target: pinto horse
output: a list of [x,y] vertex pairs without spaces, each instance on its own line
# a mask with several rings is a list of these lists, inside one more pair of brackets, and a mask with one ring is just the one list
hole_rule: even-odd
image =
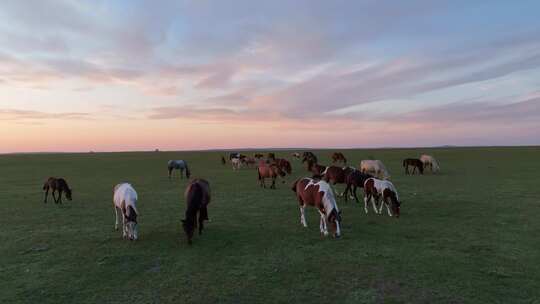
[[305,208],[308,206],[312,206],[318,209],[320,216],[320,232],[325,236],[329,235],[328,228],[328,223],[330,224],[331,230],[335,238],[339,238],[341,235],[340,224],[341,220],[341,212],[340,212],[330,185],[324,181],[311,179],[306,177],[299,179],[293,184],[292,189],[296,194],[300,207],[300,221],[303,226],[307,228],[307,224],[305,216]]
[[115,210],[115,230],[118,230],[119,220],[118,214],[120,211],[122,215],[123,239],[136,240],[138,239],[137,217],[139,214],[136,205],[138,198],[137,193],[133,187],[128,183],[122,183],[116,185],[113,190],[113,206]]
[[183,178],[184,171],[185,169],[185,172],[186,178],[190,178],[191,173],[190,172],[187,162],[183,160],[169,160],[167,165],[168,171],[168,176],[170,180],[174,169],[176,169],[180,171],[180,178]]
[[424,168],[429,168],[432,173],[434,173],[439,172],[440,168],[438,163],[436,159],[432,156],[430,155],[422,154],[420,157],[420,159],[424,165]]
[[304,152],[302,155],[302,163],[309,162],[316,163],[314,164],[318,163],[318,160],[315,154],[311,152],[307,151],[309,152]]
[[418,168],[419,173],[423,175],[424,167],[424,166],[423,162],[419,159],[408,158],[403,160],[403,166],[405,169],[405,174],[408,175],[409,173],[409,166],[413,166],[413,170],[411,174],[414,175],[417,168]]
[[[323,180],[335,186],[337,184],[345,184],[347,176],[354,171],[356,171],[356,169],[351,167],[347,167],[329,166],[324,170],[323,175]],[[337,195],[340,196],[345,194],[346,193],[342,193],[341,195]]]
[[[368,211],[367,205],[369,201],[372,201],[373,208],[375,211],[375,213],[382,214],[383,205],[386,205],[389,217],[395,214],[398,219],[400,215],[400,207],[401,203],[398,196],[397,190],[391,182],[387,180],[382,180],[374,178],[370,178],[365,181],[364,186],[364,208],[367,215]],[[380,204],[380,207],[377,211],[377,205],[382,198],[383,203]]]
[[[47,203],[48,194],[50,189],[52,189],[52,193],[53,199],[56,204],[62,203],[61,197],[64,192],[67,199],[71,201],[72,199],[72,191],[69,187],[67,183],[64,178],[59,178],[49,177],[42,187],[45,193],[44,203]],[[58,197],[57,199],[54,192],[58,192]]]
[[343,164],[347,164],[347,159],[345,157],[343,153],[339,152],[334,152],[331,157],[332,159],[332,163],[342,162]]
[[265,179],[266,178],[271,178],[272,180],[272,185],[269,187],[272,189],[276,189],[275,184],[275,182],[278,176],[284,177],[285,173],[280,167],[273,163],[269,164],[268,164],[263,161],[261,161],[257,169],[258,175],[258,179],[261,187],[266,188]]
[[184,195],[187,203],[187,208],[185,212],[185,219],[182,220],[183,229],[187,237],[188,244],[192,245],[192,240],[195,228],[197,228],[197,214],[198,216],[198,223],[199,235],[201,235],[203,230],[205,220],[208,220],[208,215],[207,206],[210,202],[211,198],[209,182],[204,179],[195,179],[190,182],[186,188]]
[[372,175],[363,173],[357,170],[355,170],[346,176],[346,187],[344,195],[345,197],[345,201],[347,201],[348,199],[349,190],[354,199],[355,199],[358,204],[359,200],[357,196],[357,188],[363,188],[366,180],[373,177]]

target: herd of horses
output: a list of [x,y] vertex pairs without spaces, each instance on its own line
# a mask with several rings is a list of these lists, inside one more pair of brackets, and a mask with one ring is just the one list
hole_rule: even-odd
[[[357,168],[347,165],[347,159],[340,151],[332,154],[332,166],[320,165],[315,154],[309,151],[301,154],[295,151],[291,156],[302,162],[311,176],[300,178],[293,183],[291,188],[296,195],[300,211],[300,223],[306,228],[305,208],[309,206],[316,208],[320,215],[320,233],[326,237],[330,232],[336,238],[341,237],[341,215],[332,186],[343,183],[346,187],[345,191],[338,195],[344,197],[345,201],[350,197],[358,203],[357,189],[362,188],[364,192],[364,209],[367,215],[369,202],[371,202],[375,213],[380,215],[385,205],[388,215],[399,218],[401,202],[395,186],[390,180],[388,171],[381,160],[362,160]],[[235,171],[243,167],[256,168],[258,181],[261,187],[266,188],[266,179],[271,179],[270,189],[276,189],[276,178],[283,178],[292,173],[292,166],[290,161],[284,158],[277,158],[273,152],[265,156],[257,152],[251,157],[236,152],[229,154],[228,160],[221,155],[221,164],[226,165],[229,161]],[[201,178],[195,178],[188,183],[184,195],[187,204],[182,226],[189,244],[192,244],[192,239],[196,228],[202,234],[204,222],[209,220],[207,207],[211,200],[210,182]],[[118,230],[121,218],[122,222],[122,238],[132,240],[138,240],[137,218],[140,214],[137,208],[138,194],[130,183],[120,183],[113,188],[113,206],[115,214],[115,230]],[[45,204],[50,190],[56,204],[62,204],[62,193],[68,200],[72,200],[72,192],[65,179],[49,177],[42,187],[45,192]],[[416,170],[422,175],[427,168],[434,173],[440,170],[439,164],[432,156],[423,154],[418,159],[408,158],[402,162],[406,174],[415,174]],[[178,170],[180,177],[190,179],[191,173],[186,160],[169,160],[167,166],[169,179],[172,178],[174,170]],[[409,171],[411,165],[413,170]]]

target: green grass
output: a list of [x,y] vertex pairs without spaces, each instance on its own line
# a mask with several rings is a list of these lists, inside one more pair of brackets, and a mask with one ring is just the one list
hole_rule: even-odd
[[[219,153],[190,152],[30,155],[0,155],[0,303],[423,303],[540,303],[540,147],[525,148],[488,148],[347,150],[343,151],[353,165],[371,157],[383,160],[389,170],[403,202],[401,218],[397,220],[386,216],[366,215],[360,205],[337,199],[343,214],[343,237],[338,240],[321,238],[318,229],[318,217],[314,209],[308,209],[308,230],[300,226],[297,203],[289,184],[277,184],[278,190],[259,189],[254,168],[236,172],[220,164]],[[213,200],[209,207],[210,222],[206,225],[205,235],[195,237],[193,246],[187,246],[180,223],[185,207],[183,197],[186,181],[176,179],[170,182],[165,175],[167,159],[187,159],[195,175],[209,179],[212,188]],[[124,241],[113,228],[112,187],[122,181],[130,181],[139,193],[140,240],[135,242]],[[43,204],[41,186],[47,176],[64,176],[74,190],[74,200],[63,205]],[[439,175],[405,176],[400,165],[403,158],[418,155],[422,152],[430,153],[440,160],[442,171]],[[308,175],[297,160],[293,162],[294,177]],[[316,151],[323,163],[328,163],[330,151]],[[278,152],[278,156],[288,156],[291,152]]]

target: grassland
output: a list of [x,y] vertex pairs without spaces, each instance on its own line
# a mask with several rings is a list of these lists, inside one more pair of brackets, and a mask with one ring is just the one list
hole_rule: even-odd
[[[343,151],[354,165],[362,159],[374,157],[385,161],[403,202],[400,220],[372,214],[366,215],[358,204],[337,200],[343,212],[343,237],[338,240],[320,238],[316,211],[308,209],[308,230],[300,227],[298,206],[288,184],[278,184],[278,190],[261,189],[257,186],[255,169],[246,169],[236,172],[220,164],[218,152],[184,152],[11,155],[0,156],[0,303],[423,303],[540,303],[540,147],[518,148],[482,148],[347,150]],[[165,175],[167,159],[187,159],[194,175],[207,178],[212,184],[213,200],[209,208],[210,220],[203,235],[195,238],[193,247],[187,245],[180,226],[185,206],[182,194],[187,181],[176,179],[170,182]],[[113,231],[112,186],[121,181],[130,181],[139,192],[140,240],[136,242],[122,241],[119,232]],[[63,205],[43,204],[41,186],[47,176],[64,176],[74,190],[74,200]],[[405,176],[400,165],[402,158],[418,155],[428,151],[440,160],[442,171],[439,175]],[[298,162],[293,160],[294,177],[308,175]],[[330,151],[315,151],[324,162],[328,162]],[[277,152],[278,156],[288,156],[290,152]]]

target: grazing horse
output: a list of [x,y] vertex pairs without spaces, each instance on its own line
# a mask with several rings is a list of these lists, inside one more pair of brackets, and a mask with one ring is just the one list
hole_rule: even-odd
[[119,217],[118,213],[121,212],[122,216],[122,223],[123,239],[138,240],[138,232],[137,217],[139,214],[136,205],[138,198],[137,192],[135,190],[129,183],[122,183],[115,186],[113,192],[113,206],[115,210],[115,230],[118,230],[119,221]]
[[[367,215],[368,211],[367,203],[371,200],[375,213],[382,214],[383,205],[386,205],[389,216],[393,216],[394,213],[398,219],[400,215],[400,207],[401,203],[398,196],[397,190],[391,182],[387,180],[382,180],[374,178],[370,178],[365,181],[364,186],[364,208]],[[381,197],[383,202],[378,211],[376,204],[380,203]]]
[[307,224],[305,216],[305,208],[308,206],[312,206],[318,209],[320,216],[320,231],[324,236],[328,236],[328,223],[330,223],[332,232],[335,238],[339,238],[341,235],[340,224],[341,220],[341,212],[340,212],[330,185],[324,181],[311,179],[306,177],[299,179],[293,184],[292,189],[296,194],[300,207],[300,221],[303,226],[307,228]]
[[344,155],[343,153],[339,152],[334,152],[331,157],[332,159],[332,163],[342,162],[343,164],[347,164],[347,160]]
[[309,152],[304,152],[302,155],[302,163],[308,162],[312,161],[311,162],[315,164],[318,163],[318,160],[315,154],[311,152],[307,151]]
[[222,165],[226,165],[226,160],[224,156],[221,156],[221,161]]
[[292,157],[293,157],[299,160],[300,158],[300,153],[296,152],[294,152],[293,154],[292,152]]
[[233,152],[229,154],[229,160],[232,160],[234,158],[240,158],[241,154],[238,152]]
[[260,153],[256,153],[255,155],[254,153],[254,158],[258,160],[262,159],[264,156],[264,155]]
[[272,180],[272,185],[269,187],[272,189],[276,189],[275,184],[276,179],[279,175],[283,178],[285,176],[285,172],[278,166],[274,163],[268,164],[263,161],[261,161],[257,169],[258,173],[258,179],[261,187],[266,188],[265,179],[266,178],[271,178]]
[[195,179],[189,183],[185,191],[185,199],[187,203],[187,208],[185,212],[185,219],[182,220],[182,225],[187,237],[188,244],[192,245],[192,240],[195,228],[197,228],[197,213],[198,215],[198,221],[199,235],[201,235],[203,230],[205,220],[208,220],[208,215],[207,206],[210,202],[211,198],[210,191],[210,187],[208,181],[201,179]]
[[[67,199],[71,201],[72,199],[72,191],[69,187],[67,183],[64,178],[59,178],[49,177],[42,187],[45,193],[44,203],[47,203],[48,194],[50,189],[52,189],[52,193],[53,199],[56,204],[62,203],[61,196],[64,191]],[[56,190],[58,193],[58,198],[56,198],[55,194]]]
[[345,199],[346,202],[348,199],[349,190],[354,199],[355,199],[358,204],[359,200],[357,196],[357,189],[358,187],[363,188],[365,182],[368,178],[372,178],[374,176],[367,174],[363,173],[357,170],[353,170],[350,174],[347,175],[345,184],[347,185],[344,193]]
[[411,174],[414,175],[417,168],[420,174],[423,174],[424,169],[424,165],[422,161],[419,159],[408,158],[403,160],[403,166],[405,169],[405,174],[408,175],[409,173],[409,166],[413,166],[413,170]]
[[371,174],[381,179],[386,179],[390,178],[390,176],[386,168],[383,163],[379,160],[362,160],[359,168],[361,172]]
[[439,172],[440,168],[438,163],[436,159],[432,156],[424,154],[423,153],[420,157],[420,161],[422,161],[424,168],[429,167],[431,172],[434,173]]
[[190,178],[191,173],[190,172],[187,162],[183,160],[169,160],[167,165],[168,169],[168,176],[170,180],[174,169],[180,170],[180,178],[183,178],[184,169],[185,171],[186,178]]
[[290,175],[292,172],[292,168],[291,164],[288,160],[280,158],[276,158],[273,163],[275,163],[281,170]]
[[[323,173],[323,180],[335,186],[337,184],[345,184],[347,176],[354,171],[356,171],[356,169],[352,167],[348,167],[328,166]],[[342,196],[346,193],[341,193],[343,194],[338,194],[338,196]]]
[[275,153],[270,152],[269,154],[268,152],[267,159],[268,162],[273,161],[276,159]]
[[320,179],[323,175],[324,171],[328,168],[326,166],[320,165],[309,160],[307,164],[307,170],[313,173],[313,177],[316,178]]
[[232,158],[231,161],[232,166],[233,170],[237,170],[240,169],[240,168],[242,164],[242,160],[239,158]]
[[257,163],[255,158],[251,157],[245,157],[244,159],[240,159],[242,163],[243,164],[247,166],[248,167],[250,167],[256,165],[256,163]]

